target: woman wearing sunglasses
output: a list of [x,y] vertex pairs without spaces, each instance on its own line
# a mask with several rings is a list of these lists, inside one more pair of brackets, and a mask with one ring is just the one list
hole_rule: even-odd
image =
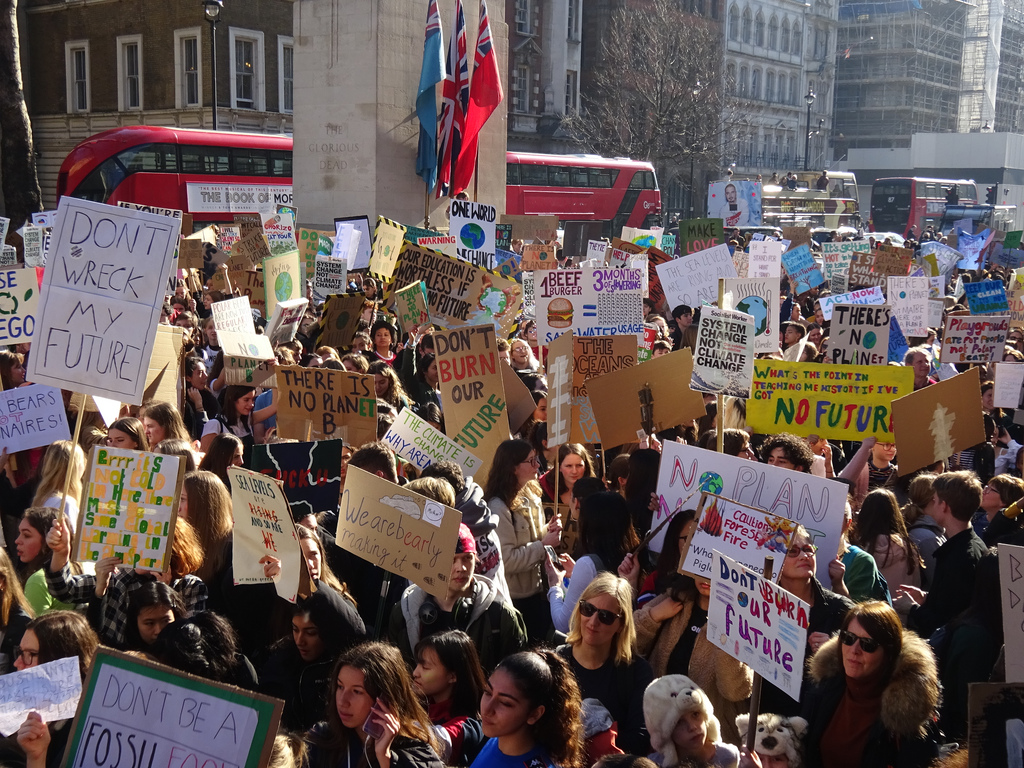
[[[807,531],[803,526],[797,526],[782,564],[778,584],[810,605],[805,658],[809,658],[821,648],[833,633],[839,629],[848,610],[854,606],[852,601],[823,587],[815,575],[817,567],[817,547],[813,544]],[[762,691],[762,702],[761,711],[790,716],[800,714],[800,705],[780,689],[764,680]],[[808,686],[805,672],[804,688]]]
[[804,741],[806,767],[842,766],[920,768],[931,765],[938,754],[937,731],[933,722],[941,696],[935,659],[927,643],[911,632],[903,630],[897,613],[888,605],[878,600],[855,605],[844,617],[838,636],[827,641],[811,661],[810,671],[816,686],[803,697],[803,714],[809,725]]
[[[627,580],[608,572],[597,575],[584,590],[571,615],[567,642],[555,651],[567,661],[575,676],[584,700],[597,700],[610,713],[610,720],[617,724],[616,745],[628,754],[648,755],[650,745],[644,719],[643,704],[644,691],[653,679],[653,672],[648,662],[633,652],[636,636],[632,612],[632,590]],[[595,761],[608,752],[609,741],[591,738],[587,744],[590,762]]]

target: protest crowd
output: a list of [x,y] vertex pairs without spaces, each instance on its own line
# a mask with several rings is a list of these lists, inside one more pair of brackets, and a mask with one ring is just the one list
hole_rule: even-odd
[[[238,216],[234,225],[176,232],[179,219],[64,198],[50,233],[45,266],[3,269],[7,286],[38,286],[31,341],[0,337],[0,517],[0,703],[10,694],[1,681],[68,658],[84,685],[63,717],[47,717],[25,684],[0,746],[0,766],[52,767],[63,764],[149,765],[143,736],[94,730],[134,714],[127,672],[211,693],[229,686],[278,713],[264,746],[273,766],[561,766],[844,768],[966,766],[975,684],[1022,682],[1020,661],[1005,653],[1000,561],[1024,545],[1024,419],[1016,418],[1024,373],[1024,276],[1001,264],[993,236],[968,246],[930,232],[900,248],[864,238],[814,242],[806,229],[775,238],[718,228],[713,242],[694,246],[684,221],[671,231],[626,233],[574,265],[556,238],[518,217],[497,229],[498,248],[474,262],[417,245],[416,230],[381,219],[364,248],[338,245],[349,230],[323,233],[287,226],[281,249],[281,217]],[[134,223],[174,222],[168,247],[159,254],[104,247],[98,235],[107,207]],[[178,744],[214,752],[215,738],[191,737],[179,718]],[[78,246],[71,217],[92,217],[97,236]],[[135,264],[139,290],[116,275]]]

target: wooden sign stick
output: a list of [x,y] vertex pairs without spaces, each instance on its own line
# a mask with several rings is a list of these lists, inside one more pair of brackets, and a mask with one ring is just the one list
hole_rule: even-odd
[[[757,721],[759,713],[762,682],[762,676],[755,672],[753,676],[751,699],[747,732],[745,738],[746,747],[749,752],[753,752],[757,728]],[[771,581],[773,577],[774,557],[766,556],[764,562],[764,576],[766,580]]]

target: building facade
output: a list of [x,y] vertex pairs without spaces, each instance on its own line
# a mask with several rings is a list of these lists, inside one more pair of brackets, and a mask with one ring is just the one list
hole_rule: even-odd
[[831,0],[729,0],[725,28],[725,80],[731,94],[723,120],[725,127],[724,164],[743,175],[785,173],[791,170],[828,168],[831,163],[830,139],[833,122],[833,89],[836,50],[837,4]]
[[582,44],[581,40],[583,0],[505,0],[505,14],[509,32],[508,83],[508,151],[552,153],[572,152],[569,138],[561,128],[562,118],[579,107]]
[[[34,134],[39,179],[45,207],[54,208],[57,174],[64,157],[77,143],[101,131],[122,126],[143,124],[212,129],[213,95],[211,27],[198,0],[22,0],[20,21],[26,96]],[[290,134],[292,129],[293,75],[292,0],[226,0],[216,27],[218,129]]]

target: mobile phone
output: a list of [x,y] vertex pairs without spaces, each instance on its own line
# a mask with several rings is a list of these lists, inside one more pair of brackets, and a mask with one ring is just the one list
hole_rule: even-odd
[[381,711],[375,702],[372,707],[368,716],[362,726],[362,730],[369,736],[375,739],[379,739],[383,734],[383,726],[374,720],[374,715]]
[[562,569],[560,561],[557,554],[552,546],[545,544],[544,548],[549,561],[553,568],[560,570]]

